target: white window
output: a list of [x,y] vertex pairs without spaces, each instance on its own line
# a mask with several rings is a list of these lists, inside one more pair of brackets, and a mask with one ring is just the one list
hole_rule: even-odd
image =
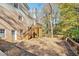
[[12,31],[12,38],[13,40],[17,40],[17,31],[13,30]]
[[5,38],[5,29],[0,29],[0,38]]

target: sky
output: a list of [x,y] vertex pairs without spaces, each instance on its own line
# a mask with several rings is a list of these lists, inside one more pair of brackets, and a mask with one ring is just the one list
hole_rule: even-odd
[[28,5],[30,9],[30,10],[34,8],[38,8],[36,9],[38,10],[42,9],[43,5],[42,3],[28,3]]

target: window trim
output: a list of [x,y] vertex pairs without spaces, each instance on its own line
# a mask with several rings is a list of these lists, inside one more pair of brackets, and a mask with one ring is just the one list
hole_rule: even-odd
[[[14,41],[17,40],[17,31],[15,30],[13,30],[12,29],[11,34],[12,32],[13,31],[15,32],[14,37],[14,39],[12,38]],[[13,34],[12,35],[13,37]]]

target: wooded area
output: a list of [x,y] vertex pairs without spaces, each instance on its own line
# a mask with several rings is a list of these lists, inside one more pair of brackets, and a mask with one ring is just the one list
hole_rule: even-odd
[[[43,8],[42,8],[40,13],[37,12],[40,11],[36,9],[32,10],[32,13],[28,10],[30,9],[29,8],[27,4],[23,4],[16,3],[12,4],[0,4],[0,50],[6,54],[7,55],[18,55],[16,56],[21,55],[19,56],[26,55],[32,55],[43,56],[41,55],[46,56],[44,55],[51,56],[78,56],[79,54],[79,4],[71,3],[59,3],[61,4],[53,3],[47,3],[43,4]],[[30,15],[32,14],[33,14],[34,15]]]

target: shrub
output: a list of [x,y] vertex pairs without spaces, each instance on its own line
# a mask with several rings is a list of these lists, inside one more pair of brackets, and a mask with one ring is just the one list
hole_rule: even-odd
[[65,34],[66,36],[71,38],[77,42],[79,42],[79,27],[74,27],[72,28],[71,28],[65,32]]

